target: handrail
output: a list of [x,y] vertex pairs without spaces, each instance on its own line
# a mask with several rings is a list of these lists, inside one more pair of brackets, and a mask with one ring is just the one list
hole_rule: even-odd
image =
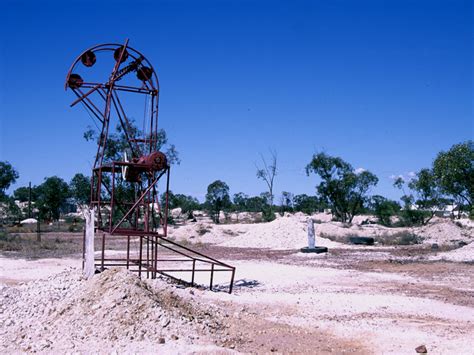
[[[198,272],[210,273],[209,278],[209,289],[212,290],[214,282],[214,272],[230,272],[229,294],[232,292],[236,268],[216,259],[173,241],[155,232],[145,232],[138,236],[140,237],[139,257],[131,257],[127,252],[127,258],[108,258],[102,253],[101,257],[96,259],[96,265],[100,266],[102,270],[107,267],[118,266],[126,267],[133,272],[138,272],[139,278],[143,273],[154,278],[159,274],[191,286],[195,286],[195,274]],[[191,274],[191,281],[186,280],[188,276],[171,275],[173,272]],[[168,251],[160,258],[158,258],[159,253],[158,249],[160,246]],[[142,253],[144,245],[146,249],[146,258]],[[158,262],[167,263],[158,268]],[[175,256],[166,257],[167,253],[171,254],[175,254]],[[151,258],[148,253],[150,245],[151,246]],[[103,252],[106,246],[102,245]],[[198,267],[197,262],[202,263]],[[192,261],[192,265],[188,264]],[[127,251],[129,247],[127,244]]]

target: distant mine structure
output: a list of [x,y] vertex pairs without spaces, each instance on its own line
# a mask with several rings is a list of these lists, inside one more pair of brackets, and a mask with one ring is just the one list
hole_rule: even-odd
[[[93,224],[84,234],[84,266],[90,259],[95,272],[111,267],[125,267],[138,275],[153,278],[163,275],[189,285],[203,284],[204,278],[211,290],[216,281],[216,273],[229,275],[228,290],[232,292],[235,268],[168,239],[168,201],[170,178],[170,164],[166,155],[160,151],[162,140],[158,126],[159,83],[157,74],[150,62],[141,53],[129,46],[127,41],[123,44],[100,44],[86,50],[77,57],[67,73],[65,87],[76,95],[71,107],[81,104],[90,115],[97,130],[97,151],[91,174],[90,212],[88,220]],[[113,252],[109,248],[118,241],[126,243],[126,253]],[[94,256],[94,235],[100,235],[95,240],[100,246],[98,256]],[[110,72],[108,78],[103,75]],[[137,118],[142,116],[141,123]]]

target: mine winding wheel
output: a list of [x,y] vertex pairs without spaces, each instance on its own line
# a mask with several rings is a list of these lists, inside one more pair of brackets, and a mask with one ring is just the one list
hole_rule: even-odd
[[[113,266],[122,266],[141,275],[154,278],[160,274],[190,285],[195,285],[197,274],[209,273],[209,285],[212,290],[216,274],[230,274],[229,293],[232,289],[235,268],[168,239],[167,235],[170,165],[166,155],[160,151],[161,140],[158,125],[159,82],[156,72],[145,56],[128,45],[128,40],[123,44],[100,44],[85,50],[75,59],[66,76],[65,88],[70,90],[78,97],[71,105],[82,104],[94,121],[98,130],[97,141],[97,152],[92,170],[90,204],[97,217],[94,230],[102,233],[101,253],[99,258],[92,257],[95,269],[100,271]],[[106,239],[117,238],[126,238],[126,257],[107,256]],[[143,113],[143,121],[137,124],[125,109],[140,108]],[[117,154],[117,133],[113,133],[114,125],[125,143],[122,154]],[[163,180],[163,214],[160,209],[158,183]],[[144,103],[136,99],[140,96],[145,96]],[[86,233],[84,233],[84,250],[86,250]],[[108,78],[103,76],[103,72],[110,72]]]

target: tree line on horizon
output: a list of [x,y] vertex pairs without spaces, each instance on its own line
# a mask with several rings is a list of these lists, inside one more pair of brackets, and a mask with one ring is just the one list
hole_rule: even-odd
[[[299,195],[295,196],[289,192],[282,192],[278,208],[273,208],[273,183],[277,168],[276,154],[272,152],[270,165],[262,158],[264,169],[257,169],[257,177],[265,180],[269,190],[260,195],[264,203],[260,208],[266,221],[274,219],[274,212],[304,212],[309,214],[329,208],[334,220],[350,224],[355,216],[365,213],[374,214],[380,223],[386,226],[392,226],[392,216],[399,216],[396,226],[426,225],[434,216],[437,211],[442,210],[448,205],[457,205],[456,217],[461,217],[463,213],[474,219],[473,201],[474,197],[474,144],[472,140],[453,145],[447,152],[439,152],[431,167],[419,170],[410,180],[400,177],[396,178],[393,185],[402,191],[401,201],[394,201],[379,195],[370,195],[370,190],[377,185],[379,177],[367,170],[359,171],[341,158],[331,156],[323,152],[315,154],[305,169],[308,176],[315,174],[319,180],[315,196]],[[206,203],[212,208],[214,220],[218,221],[219,210],[237,210],[241,195],[236,194],[232,204],[228,193],[229,188],[224,182],[217,180],[207,187]]]
[[[398,225],[409,225],[426,224],[434,216],[436,211],[449,204],[458,206],[457,217],[464,213],[474,217],[473,203],[474,195],[474,141],[470,140],[453,146],[446,152],[439,152],[431,168],[424,168],[417,172],[413,178],[406,180],[400,177],[394,181],[394,186],[402,191],[403,195],[399,201],[391,200],[379,195],[370,195],[370,190],[378,184],[378,177],[368,170],[358,171],[349,163],[338,157],[331,156],[323,152],[315,154],[305,168],[308,176],[316,175],[319,182],[316,186],[316,194],[311,196],[304,194],[296,195],[286,191],[282,192],[277,205],[274,204],[273,190],[275,179],[278,173],[276,152],[272,151],[269,162],[262,156],[262,167],[257,166],[256,177],[264,181],[268,190],[257,196],[249,196],[241,191],[231,196],[229,186],[223,181],[217,180],[208,185],[205,201],[201,204],[195,197],[169,192],[169,209],[181,208],[183,212],[189,214],[194,210],[206,210],[217,224],[220,212],[260,212],[266,222],[275,218],[275,213],[294,212],[303,212],[309,214],[329,209],[335,220],[351,224],[354,216],[366,213],[373,213],[378,219],[379,223],[388,226],[392,225],[392,216],[399,216]],[[26,217],[34,217],[43,221],[59,220],[60,216],[76,210],[76,206],[89,203],[90,189],[90,177],[78,173],[68,183],[58,176],[46,177],[42,184],[30,188],[25,186],[15,189],[9,197],[5,191],[15,182],[20,174],[6,161],[0,163],[0,201],[5,211],[2,217],[2,224],[17,223]],[[34,208],[25,206],[22,210],[15,201],[26,202],[30,200]]]

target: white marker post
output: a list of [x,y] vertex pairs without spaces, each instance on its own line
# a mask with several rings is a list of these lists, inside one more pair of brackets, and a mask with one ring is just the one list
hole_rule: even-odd
[[311,249],[315,248],[315,236],[314,223],[311,217],[308,220],[308,248]]
[[307,221],[308,237],[308,246],[306,247],[301,248],[300,251],[304,253],[316,253],[316,254],[329,252],[327,247],[320,246],[316,247],[315,244],[315,234],[314,221],[310,218],[309,217]]
[[91,210],[88,206],[83,211],[84,216],[86,221],[85,234],[85,260],[84,265],[83,274],[86,279],[90,279],[94,275],[95,271],[94,260],[94,238],[95,216],[95,208]]

